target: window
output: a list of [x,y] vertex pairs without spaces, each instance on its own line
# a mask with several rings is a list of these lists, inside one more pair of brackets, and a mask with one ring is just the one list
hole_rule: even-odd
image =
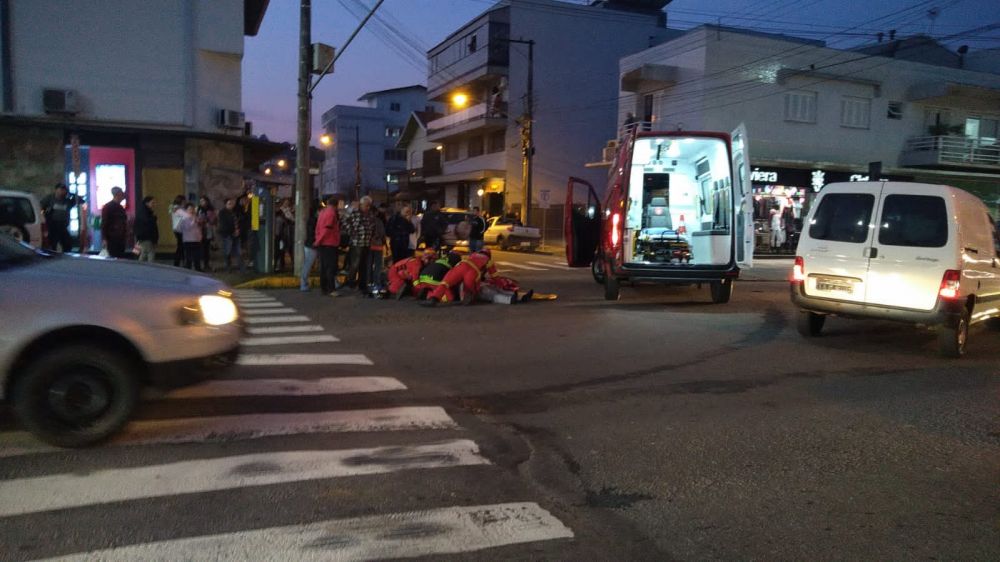
[[887,119],[897,120],[901,120],[903,116],[903,102],[893,101],[888,102],[887,115]]
[[868,129],[870,125],[870,121],[871,99],[845,96],[841,100],[841,127]]
[[402,127],[385,127],[385,136],[389,138],[397,138],[401,135],[402,131]]
[[392,102],[391,104],[390,102],[390,110],[394,112],[399,112],[401,109],[400,103],[396,102]]
[[469,139],[468,144],[468,156],[471,157],[479,156],[484,154],[484,136],[477,136]]
[[888,195],[885,200],[879,227],[879,244],[891,246],[929,247],[943,247],[948,240],[948,221],[944,198],[935,196],[899,195]]
[[822,198],[820,205],[810,224],[809,234],[812,239],[840,242],[861,243],[867,241],[870,221],[875,199],[872,194],[829,194]]
[[488,152],[491,153],[503,152],[505,150],[506,134],[506,130],[499,130],[491,133],[489,137]]
[[384,154],[384,159],[387,160],[401,161],[405,161],[406,157],[406,151],[401,149],[385,149]]
[[459,157],[459,145],[456,143],[447,143],[444,147],[444,160],[447,161],[457,160]]
[[965,134],[967,137],[981,140],[983,144],[995,143],[1000,133],[1000,120],[993,118],[970,117],[966,119],[965,130]]
[[784,97],[784,119],[788,121],[810,123],[816,123],[817,103],[817,94],[814,92],[787,92]]
[[0,198],[0,224],[6,224],[21,225],[34,223],[36,219],[31,201],[27,197],[9,196],[4,196]]

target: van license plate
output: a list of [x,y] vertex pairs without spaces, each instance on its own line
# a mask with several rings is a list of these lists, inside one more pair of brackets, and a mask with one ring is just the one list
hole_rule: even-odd
[[825,281],[818,281],[816,284],[816,288],[821,291],[838,292],[849,294],[853,294],[853,286],[849,284],[836,283]]

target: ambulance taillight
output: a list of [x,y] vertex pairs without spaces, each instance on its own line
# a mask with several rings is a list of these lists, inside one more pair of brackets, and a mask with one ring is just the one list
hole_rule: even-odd
[[620,242],[620,238],[619,227],[621,218],[620,213],[614,213],[612,216],[612,228],[610,234],[610,238],[612,248],[617,248]]

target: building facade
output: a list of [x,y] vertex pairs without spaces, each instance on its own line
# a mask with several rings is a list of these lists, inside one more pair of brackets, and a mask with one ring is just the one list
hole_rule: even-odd
[[[523,135],[530,102],[533,144],[532,223],[541,226],[546,217],[533,211],[547,209],[553,217],[560,216],[567,178],[572,175],[603,182],[604,171],[584,169],[585,162],[601,149],[615,125],[617,86],[614,79],[621,56],[645,49],[677,34],[665,28],[665,2],[610,0],[581,5],[550,0],[503,0],[428,51],[428,99],[446,104],[445,116],[427,123],[428,139],[442,147],[441,175],[424,177],[428,185],[442,185],[446,203],[464,207],[479,206],[492,215],[509,212],[521,215],[526,197],[522,177]],[[552,238],[561,238],[556,217],[548,221]],[[532,76],[531,92],[528,87],[529,72]]]
[[366,93],[357,101],[366,102],[365,106],[336,105],[322,115],[324,132],[331,137],[327,147],[323,171],[324,193],[335,193],[350,196],[370,194],[377,199],[399,189],[399,178],[406,171],[406,152],[397,145],[410,116],[415,111],[432,110],[435,104],[428,104],[425,87],[420,85]]
[[[257,34],[268,0],[180,0],[172,3],[153,0],[110,0],[88,4],[85,10],[72,0],[1,0],[0,5],[0,109],[0,186],[45,195],[60,181],[86,199],[91,216],[109,199],[112,186],[124,187],[129,215],[143,196],[154,196],[160,203],[160,232],[171,232],[166,205],[177,195],[208,196],[215,202],[242,191],[245,172],[255,160],[267,159],[274,146],[248,137],[242,114],[241,70],[244,36]],[[86,228],[86,209],[75,210],[73,232]],[[173,237],[161,235],[161,250],[173,250]]]
[[947,184],[969,190],[984,199],[995,213],[1000,205],[1000,147],[997,128],[1000,121],[1000,77],[997,73],[997,51],[983,51],[962,56],[925,40],[906,40],[849,51],[828,48],[820,42],[705,25],[675,39],[620,60],[619,124],[631,113],[654,129],[731,131],[743,122],[747,127],[761,251],[765,249],[771,209],[791,207],[798,231],[815,193],[827,182],[867,180],[872,177]]

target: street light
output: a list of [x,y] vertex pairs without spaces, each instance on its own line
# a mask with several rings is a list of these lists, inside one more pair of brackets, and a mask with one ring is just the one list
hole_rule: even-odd
[[265,168],[264,173],[266,175],[271,175],[272,171],[271,168],[267,167],[269,168]]
[[469,97],[466,93],[459,92],[452,95],[452,103],[455,108],[462,108],[466,106],[469,101]]
[[328,134],[324,134],[319,137],[319,141],[321,145],[326,146],[328,146],[332,145],[333,141],[332,136]]
[[287,164],[285,160],[283,159],[279,159],[277,162],[277,166],[280,168],[285,168]]

